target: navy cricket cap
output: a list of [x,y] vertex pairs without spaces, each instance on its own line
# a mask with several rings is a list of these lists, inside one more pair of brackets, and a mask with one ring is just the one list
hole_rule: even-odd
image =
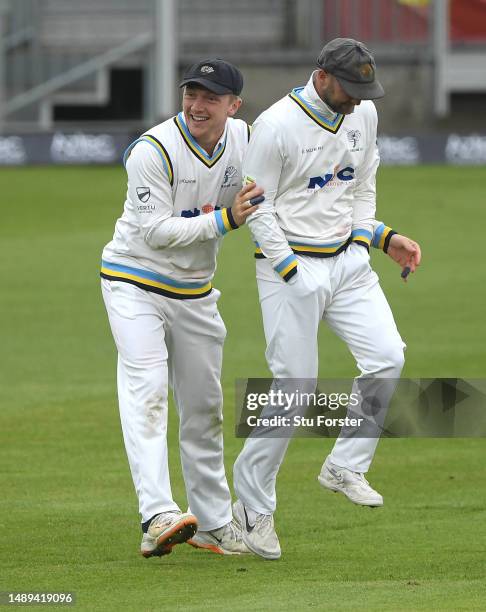
[[198,84],[219,95],[230,94],[239,95],[243,87],[243,77],[240,70],[230,63],[218,58],[214,58],[201,61],[189,67],[184,74],[179,87],[192,83]]
[[381,84],[376,78],[376,65],[372,54],[364,44],[351,38],[336,38],[324,46],[317,60],[317,66],[335,76],[346,93],[353,98],[361,100],[382,98],[385,94],[384,89]]

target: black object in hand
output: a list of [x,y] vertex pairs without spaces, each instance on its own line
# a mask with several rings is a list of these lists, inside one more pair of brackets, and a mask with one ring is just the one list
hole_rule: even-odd
[[249,203],[253,206],[257,205],[264,201],[264,199],[265,199],[263,195],[252,198],[252,199],[249,200]]

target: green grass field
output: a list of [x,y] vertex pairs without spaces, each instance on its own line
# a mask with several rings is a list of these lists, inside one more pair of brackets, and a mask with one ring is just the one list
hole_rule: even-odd
[[[332,441],[301,439],[293,441],[278,479],[279,506],[275,518],[284,556],[274,563],[256,557],[226,558],[179,545],[168,558],[144,560],[138,553],[140,541],[136,500],[122,443],[115,393],[115,352],[99,290],[98,268],[101,249],[111,237],[115,220],[120,213],[125,191],[124,171],[118,168],[1,169],[2,215],[0,421],[1,467],[0,530],[0,591],[75,591],[78,610],[485,610],[486,604],[486,502],[485,439],[382,440],[369,479],[386,497],[384,509],[359,508],[319,487],[316,477]],[[400,280],[398,267],[380,252],[372,255],[407,347],[406,377],[484,377],[486,362],[484,249],[482,240],[486,221],[486,168],[423,167],[380,170],[378,217],[419,241],[423,248],[423,266],[407,285]],[[226,237],[215,284],[222,292],[220,308],[228,329],[223,376],[225,399],[227,476],[243,441],[234,437],[234,378],[267,375],[249,232],[243,229]],[[321,331],[320,376],[351,377],[356,371],[345,346],[325,330]],[[186,508],[177,449],[177,425],[173,410],[170,423],[172,484],[176,500]]]

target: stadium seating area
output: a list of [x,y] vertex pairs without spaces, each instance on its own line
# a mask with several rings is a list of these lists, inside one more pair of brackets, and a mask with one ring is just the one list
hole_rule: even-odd
[[[113,92],[113,70],[137,70],[140,75],[164,72],[168,60],[182,67],[202,56],[219,55],[245,66],[292,67],[312,63],[323,41],[339,36],[349,36],[365,41],[373,48],[380,65],[425,66],[432,71],[428,81],[436,83],[435,114],[442,117],[449,113],[449,96],[455,92],[486,92],[486,77],[481,76],[486,46],[486,3],[482,0],[324,0],[317,2],[310,0],[240,0],[237,4],[223,0],[139,0],[135,3],[129,0],[43,0],[4,0],[0,5],[0,31],[5,35],[0,49],[0,99],[5,101],[0,119],[0,131],[7,120],[17,126],[44,129],[52,128],[55,105],[93,107],[108,103]],[[161,22],[157,15],[168,3],[174,7],[174,21],[168,28],[175,42],[175,52],[172,60],[162,56],[155,43],[161,38]],[[150,94],[144,105],[145,119],[155,117]],[[53,82],[50,89],[35,90],[38,86]],[[140,88],[138,107],[142,106],[141,97],[148,94]],[[126,90],[133,89],[133,82],[126,82]],[[415,94],[430,98],[429,91]],[[80,75],[75,71],[86,66]]]

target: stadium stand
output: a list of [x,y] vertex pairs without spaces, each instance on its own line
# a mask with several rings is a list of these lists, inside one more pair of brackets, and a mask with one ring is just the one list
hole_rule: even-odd
[[[253,76],[271,72],[290,84],[314,58],[323,41],[338,36],[350,36],[367,42],[374,51],[390,95],[387,112],[404,113],[400,103],[403,92],[398,83],[413,74],[417,108],[424,108],[433,97],[435,116],[442,117],[449,115],[451,94],[473,92],[486,95],[486,74],[483,68],[486,48],[486,3],[482,0],[265,0],[240,0],[237,4],[220,0],[77,0],[0,0],[0,130],[52,130],[58,123],[108,121],[121,127],[141,122],[148,124],[157,118],[171,113],[175,93],[167,90],[169,80],[156,80],[160,75],[175,74],[182,67],[202,56],[220,55],[245,67]],[[255,87],[250,92],[253,102],[252,110],[267,102]],[[174,10],[170,23],[162,23],[160,10],[171,4]],[[425,110],[412,110],[412,119],[425,118]],[[156,99],[160,88],[167,92],[165,102]],[[173,47],[162,47],[170,38]]]

